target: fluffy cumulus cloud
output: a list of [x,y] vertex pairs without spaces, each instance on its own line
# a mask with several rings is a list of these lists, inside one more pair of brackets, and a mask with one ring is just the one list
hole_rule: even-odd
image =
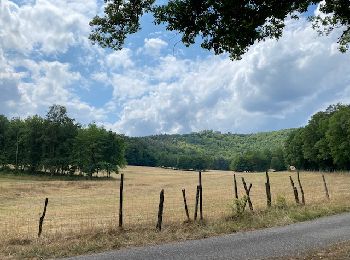
[[197,58],[189,59],[182,55],[174,55],[173,46],[164,32],[142,35],[130,42],[121,51],[109,51],[90,44],[87,38],[90,30],[88,22],[95,14],[100,12],[103,2],[95,0],[60,1],[50,0],[17,1],[1,0],[0,5],[0,113],[9,116],[26,116],[38,113],[42,115],[52,103],[65,105],[72,116],[82,123],[94,121],[120,132],[130,135],[144,135],[160,133],[182,133],[210,129],[226,132],[253,132],[300,126],[305,123],[311,114],[336,102],[350,102],[350,55],[338,53],[336,44],[338,32],[334,32],[328,37],[319,37],[305,20],[289,21],[283,36],[279,41],[269,40],[254,45],[241,61],[231,61],[226,55],[216,56],[209,53],[205,56],[195,46],[194,51],[198,53]]
[[144,41],[144,45],[142,49],[139,51],[152,56],[159,56],[162,49],[168,46],[168,43],[163,40],[159,38],[149,38],[151,39],[146,38]]
[[89,48],[87,37],[89,30],[88,21],[95,14],[97,6],[96,1],[60,1],[48,0],[26,1],[18,3],[14,1],[2,0],[0,4],[0,87],[1,94],[0,101],[1,113],[11,116],[19,116],[23,117],[38,113],[43,114],[51,104],[59,104],[66,105],[73,115],[79,116],[84,122],[85,117],[92,116],[88,119],[105,119],[102,111],[81,100],[73,84],[80,84],[83,80],[79,71],[73,71],[71,64],[60,60],[60,56],[65,54],[73,47]]
[[[225,57],[209,57],[195,61],[184,60],[171,56],[164,57],[160,59],[158,66],[146,69],[150,78],[145,78],[143,84],[145,89],[153,89],[150,93],[141,97],[126,101],[120,119],[114,125],[115,129],[133,135],[186,132],[208,129],[236,132],[249,132],[299,126],[305,123],[310,115],[319,109],[323,109],[329,104],[336,102],[349,100],[350,79],[349,54],[340,54],[336,49],[337,31],[329,37],[318,37],[306,21],[290,21],[283,36],[279,41],[269,40],[257,44],[239,61],[231,61]],[[152,83],[151,79],[157,83]]]
[[126,48],[121,50],[120,50],[107,55],[106,60],[106,67],[107,65],[110,70],[117,70],[122,67],[123,68],[128,68],[133,66],[134,64],[134,62],[132,60],[132,53],[130,49]]
[[65,52],[71,46],[75,44],[81,43],[82,37],[89,30],[88,26],[89,18],[94,14],[97,7],[95,1],[87,0],[69,1],[39,0],[35,1],[31,4],[18,5],[14,2],[7,0],[3,0],[0,4],[1,13],[0,18],[1,29],[0,36],[0,41],[3,48],[18,50],[22,52],[30,52],[35,48],[46,54]]

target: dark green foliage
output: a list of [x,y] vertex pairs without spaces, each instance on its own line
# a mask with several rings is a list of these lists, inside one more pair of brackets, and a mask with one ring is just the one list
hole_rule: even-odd
[[240,172],[244,171],[251,172],[261,171],[265,171],[271,168],[278,171],[285,170],[286,166],[284,161],[283,152],[281,148],[271,151],[267,150],[259,151],[250,151],[237,156],[233,160],[230,166],[232,170]]
[[118,172],[118,167],[122,167],[125,165],[124,152],[124,143],[122,138],[111,131],[106,131],[103,127],[99,127],[94,124],[90,124],[87,129],[80,129],[73,143],[73,154],[74,162],[82,172],[87,173],[90,177],[94,173],[104,169],[109,176],[111,171]]
[[42,162],[44,167],[49,170],[53,173],[58,173],[59,171],[62,173],[69,170],[69,167],[72,163],[72,152],[74,140],[78,132],[79,125],[74,122],[75,120],[68,117],[67,112],[65,107],[57,105],[52,105],[47,114],[46,119],[44,123],[45,127],[45,132],[43,136],[43,151]]
[[25,135],[26,130],[25,126],[25,122],[17,118],[12,118],[6,135],[5,146],[6,160],[6,164],[10,164],[14,165],[17,170],[20,166],[24,166],[25,162],[26,154],[26,149],[25,142],[26,144]]
[[3,167],[9,165],[13,165],[16,169],[27,170],[31,172],[48,171],[52,174],[73,174],[79,169],[81,173],[86,173],[90,175],[101,170],[105,170],[109,176],[112,171],[117,172],[119,167],[125,166],[125,146],[123,137],[99,127],[95,125],[91,125],[86,129],[77,124],[74,119],[69,118],[65,107],[53,104],[50,108],[45,119],[38,116],[29,117],[24,120],[15,118],[10,121],[5,117],[0,114],[0,165]]
[[314,17],[310,17],[310,20],[313,21],[313,27],[318,31],[320,35],[327,35],[336,28],[340,28],[343,29],[342,35],[340,36],[338,41],[339,45],[339,49],[341,52],[345,52],[349,49],[350,37],[350,26],[349,28],[350,20],[350,4],[348,0],[327,0],[320,6],[320,11],[327,15],[321,15]]
[[[157,166],[157,161],[155,157],[156,149],[156,148],[149,145],[148,147],[147,142],[141,139],[135,138],[127,138],[126,141],[127,145],[126,150],[126,157],[128,164],[132,165],[143,166],[150,166],[152,167]],[[173,165],[174,162],[168,163],[163,163],[164,166],[168,166]],[[165,158],[164,161],[166,160]]]
[[271,161],[270,168],[278,171],[285,170],[286,168],[284,161],[282,158],[275,156],[274,155],[271,159]]
[[222,170],[229,170],[230,165],[230,161],[229,160],[222,157],[216,157],[218,158],[214,158],[212,162],[211,168],[213,169]]
[[211,160],[210,158],[203,155],[193,154],[195,155],[184,155],[180,156],[178,162],[176,166],[176,168],[185,169],[202,170],[209,169],[211,166]]
[[301,128],[295,130],[291,133],[286,141],[285,148],[285,153],[286,161],[289,165],[293,165],[299,169],[304,169],[306,164],[306,162],[303,156],[303,152],[302,150],[303,146],[302,133],[303,128]]
[[[227,170],[231,169],[243,171],[264,171],[270,167],[273,151],[280,149],[278,153],[282,161],[284,161],[281,149],[287,137],[292,130],[285,130],[263,133],[242,135],[229,133],[225,134],[208,130],[197,133],[186,134],[182,135],[177,134],[173,135],[158,135],[145,137],[129,138],[126,139],[127,146],[126,153],[126,157],[128,164],[132,165],[151,166],[161,166],[185,169],[210,169]],[[243,162],[241,167],[237,168],[232,161],[237,161],[241,156],[248,157],[241,160],[247,160],[248,167]]]
[[153,13],[156,24],[166,23],[166,30],[179,32],[183,42],[187,47],[202,38],[201,47],[209,50],[213,50],[215,54],[228,53],[232,59],[238,59],[256,42],[271,38],[277,39],[281,37],[288,15],[297,20],[302,13],[307,12],[310,5],[321,3],[322,16],[310,17],[314,28],[321,33],[327,34],[335,28],[339,27],[344,31],[338,40],[340,51],[347,51],[350,40],[350,6],[348,0],[328,0],[324,1],[298,0],[271,1],[245,0],[238,1],[226,0],[217,1],[213,0],[194,1],[190,0],[175,0],[163,1],[161,5],[157,5],[155,0],[107,0],[103,17],[95,16],[90,23],[92,30],[90,37],[93,43],[97,43],[103,47],[109,47],[117,50],[122,48],[127,36],[140,30],[140,17],[147,12]]
[[248,171],[253,171],[254,165],[253,167],[253,163],[247,158],[249,157],[244,155],[240,155],[235,157],[230,166],[231,169],[235,171],[241,172],[245,171],[250,172]]
[[94,27],[90,36],[91,41],[99,43],[103,47],[110,47],[117,50],[122,48],[122,46],[127,36],[136,32],[141,29],[139,21],[140,17],[145,13],[143,12],[149,11],[151,6],[156,0],[133,0],[129,1],[119,0],[115,0],[111,1],[105,0],[105,2],[108,2],[104,10],[106,16],[104,17],[95,16],[89,24]]
[[346,169],[350,169],[350,107],[349,106],[345,107],[339,107],[338,111],[335,112],[329,119],[329,125],[326,134],[325,143],[328,143],[329,149],[328,153],[329,157],[333,158],[334,164],[339,168]]
[[269,167],[271,168],[269,169],[275,169],[273,170],[279,171],[286,170],[287,167],[286,166],[284,152],[282,148],[283,147],[279,148],[278,148],[271,153],[271,157],[268,158],[271,158]]
[[30,166],[30,171],[34,171],[39,170],[39,168],[43,159],[43,144],[45,133],[45,127],[46,125],[44,119],[38,116],[28,117],[24,122],[25,124],[25,129],[24,138],[25,142],[24,146],[26,150],[26,159],[25,164]]
[[286,161],[291,165],[293,165],[300,169],[321,170],[350,170],[350,106],[338,104],[336,105],[329,106],[326,111],[319,112],[312,116],[309,122],[305,127],[297,129],[291,133],[285,144],[285,151]]

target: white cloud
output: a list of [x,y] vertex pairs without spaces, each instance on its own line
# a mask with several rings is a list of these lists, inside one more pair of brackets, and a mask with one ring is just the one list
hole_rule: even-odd
[[1,49],[0,50],[0,109],[1,109],[0,113],[9,114],[13,108],[20,98],[20,94],[17,86],[20,80],[23,75],[22,73],[17,73],[8,62],[5,57]]
[[168,43],[163,40],[159,38],[149,38],[151,39],[146,38],[144,41],[144,45],[142,50],[140,51],[151,56],[159,56],[162,49],[168,46]]
[[97,72],[93,74],[92,74],[91,78],[94,80],[104,84],[108,84],[109,80],[108,76],[106,72]]
[[[28,1],[18,4],[8,0],[0,0],[0,112],[10,116],[16,115],[25,116],[37,113],[43,115],[49,106],[55,103],[65,105],[73,116],[83,123],[94,121],[105,124],[117,131],[131,135],[142,135],[158,133],[181,133],[209,129],[234,132],[247,132],[298,126],[306,122],[311,113],[324,108],[329,104],[341,101],[350,102],[350,54],[340,54],[335,43],[339,32],[335,31],[328,37],[319,37],[305,20],[289,21],[283,36],[279,41],[267,40],[256,45],[239,61],[230,61],[225,55],[219,56],[210,55],[192,60],[169,55],[168,43],[163,40],[165,34],[154,34],[143,41],[143,47],[134,53],[130,46],[139,45],[132,43],[122,51],[111,52],[89,44],[87,37],[90,29],[88,25],[89,20],[93,15],[101,10],[102,3],[94,0],[59,1],[53,0],[38,0]],[[72,57],[71,53],[79,58]]]
[[[141,135],[167,132],[168,133],[197,131],[204,129],[212,129],[235,132],[247,132],[288,127],[295,127],[305,122],[312,112],[323,108],[324,104],[335,102],[340,96],[349,94],[350,80],[349,54],[335,53],[333,45],[337,38],[337,31],[329,37],[318,37],[306,21],[289,21],[283,37],[279,41],[269,40],[257,44],[239,61],[231,61],[225,57],[211,57],[195,61],[183,60],[170,56],[162,57],[156,67],[139,69],[149,74],[137,84],[142,87],[143,92],[137,89],[136,93],[147,93],[124,101],[120,118],[112,127],[117,130],[132,135]],[[152,91],[148,94],[147,89]]]
[[89,33],[89,25],[88,27],[89,18],[96,12],[97,8],[96,1],[92,0],[65,1],[43,0],[38,0],[32,3],[18,5],[11,1],[5,0],[0,1],[0,46],[5,50],[13,50],[28,53],[35,49],[39,50],[45,54],[53,54],[66,52],[69,47],[75,45],[84,41],[83,37]]
[[71,72],[69,64],[65,64],[55,61],[51,62],[43,61],[37,63],[30,60],[24,60],[16,65],[27,68],[29,75],[26,75],[31,81],[21,81],[17,83],[17,87],[19,94],[16,106],[12,108],[11,114],[14,116],[24,117],[35,114],[44,114],[48,107],[54,104],[60,104],[66,106],[73,117],[78,118],[84,123],[90,122],[93,120],[105,120],[106,117],[102,109],[97,109],[80,100],[79,96],[74,92],[73,85],[81,80],[81,75],[77,72]]
[[108,69],[113,71],[117,70],[121,68],[128,68],[133,66],[134,64],[134,62],[132,60],[132,53],[130,49],[126,48],[122,49],[123,50],[113,52],[106,57],[106,64],[108,67]]
[[[11,117],[16,116],[24,117],[38,113],[43,115],[51,104],[61,104],[67,106],[70,113],[84,123],[100,120],[106,120],[104,109],[98,109],[82,100],[78,92],[85,80],[79,72],[72,70],[71,64],[59,61],[58,55],[66,53],[71,47],[79,45],[79,48],[86,48],[90,51],[97,49],[90,47],[87,37],[89,30],[88,22],[97,10],[97,5],[95,0],[58,1],[50,0],[22,1],[21,5],[7,0],[1,0],[0,5],[0,97],[0,113]],[[98,51],[96,55],[102,55]]]

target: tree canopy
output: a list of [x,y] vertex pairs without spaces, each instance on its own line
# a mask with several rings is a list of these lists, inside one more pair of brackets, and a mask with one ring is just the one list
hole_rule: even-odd
[[254,0],[242,0],[238,1],[232,0],[170,0],[160,5],[154,0],[105,0],[104,16],[95,16],[90,23],[92,29],[90,40],[94,43],[117,50],[121,49],[128,35],[135,33],[141,29],[140,20],[141,16],[146,13],[152,13],[156,24],[165,23],[167,30],[180,32],[182,42],[188,47],[201,38],[201,47],[208,50],[212,50],[215,54],[228,53],[232,59],[239,59],[255,42],[271,38],[277,39],[281,37],[285,26],[285,21],[289,16],[294,19],[298,19],[302,14],[307,12],[311,5],[320,4],[320,15],[309,17],[309,21],[313,23],[313,27],[321,34],[328,34],[335,28],[340,28],[344,31],[338,40],[340,52],[348,51],[350,39],[350,5],[349,0],[327,0],[323,1],[297,0],[286,0],[282,1],[270,0],[266,1]]
[[78,171],[83,174],[87,174],[90,176],[104,169],[109,177],[111,172],[118,172],[118,168],[125,166],[125,148],[124,137],[96,125],[92,124],[84,128],[73,119],[69,117],[64,106],[54,105],[50,107],[45,119],[36,115],[23,120],[16,118],[9,120],[4,116],[0,114],[0,169],[12,164],[16,169],[27,170],[33,172],[44,171],[53,174],[73,174]]
[[144,137],[126,137],[126,159],[129,165],[150,166],[160,166],[184,169],[194,169],[199,170],[210,169],[244,171],[264,171],[270,168],[277,170],[282,170],[286,168],[282,148],[288,136],[293,130],[291,129],[277,131],[252,134],[240,134],[222,133],[209,130],[202,131],[198,133],[166,135],[156,135]]
[[324,111],[319,112],[313,115],[306,126],[298,129],[291,133],[286,142],[285,149],[285,155],[287,163],[301,169],[320,170],[350,170],[350,164],[350,106],[338,104],[330,106]]

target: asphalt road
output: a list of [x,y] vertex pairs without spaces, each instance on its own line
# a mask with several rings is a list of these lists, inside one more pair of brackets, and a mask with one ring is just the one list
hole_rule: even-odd
[[303,222],[282,227],[271,228],[248,232],[243,232],[205,239],[171,243],[162,245],[143,247],[138,247],[113,251],[92,255],[75,257],[69,259],[76,260],[83,260],[132,259],[146,260],[161,259],[226,259],[266,259],[271,257],[294,256],[310,250],[326,247],[334,243],[350,240],[350,213],[338,215],[329,217],[325,217],[312,221]]

